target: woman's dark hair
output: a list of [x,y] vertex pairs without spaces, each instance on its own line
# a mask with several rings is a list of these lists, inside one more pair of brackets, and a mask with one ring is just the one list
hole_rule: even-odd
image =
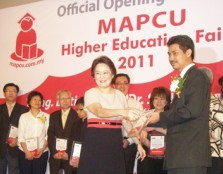
[[164,108],[164,110],[168,110],[170,108],[171,100],[171,94],[170,90],[165,87],[157,87],[153,89],[150,97],[150,109],[154,109],[154,107],[153,102],[155,97],[158,96],[165,96],[166,98],[167,104]]
[[76,102],[75,105],[80,104],[84,105],[84,97],[80,97]]
[[223,84],[223,76],[219,78],[218,81],[219,85],[222,86]]
[[192,52],[191,55],[193,61],[195,56],[194,50],[195,48],[193,40],[188,36],[186,35],[177,35],[172,37],[168,40],[167,45],[168,47],[174,44],[178,44],[180,48],[184,53],[189,49],[191,49]]
[[101,56],[97,58],[93,61],[91,68],[91,76],[94,77],[95,72],[95,68],[99,63],[103,63],[107,65],[110,69],[112,74],[115,76],[116,74],[116,69],[114,64],[111,59],[106,56]]
[[39,96],[41,100],[41,103],[43,103],[43,97],[41,93],[37,91],[34,91],[30,92],[27,98],[27,103],[29,107],[31,107],[30,103],[31,99],[35,96]]

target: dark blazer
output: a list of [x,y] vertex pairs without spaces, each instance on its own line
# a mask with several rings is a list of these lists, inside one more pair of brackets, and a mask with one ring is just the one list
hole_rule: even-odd
[[7,150],[8,148],[8,153],[13,157],[17,157],[18,155],[18,148],[17,146],[12,148],[6,143],[7,141],[9,130],[10,124],[12,124],[17,127],[18,127],[19,119],[21,115],[22,114],[29,111],[28,107],[16,103],[11,113],[10,117],[9,117],[6,103],[5,103],[1,105],[0,106],[0,158],[4,158],[6,156]]
[[[51,163],[55,163],[55,165],[60,165],[61,160],[55,160],[53,157],[54,154],[57,153],[56,148],[56,137],[69,139],[68,140],[68,147],[66,151],[69,155],[71,152],[71,148],[73,140],[79,140],[79,132],[77,124],[79,118],[75,110],[71,108],[68,115],[65,126],[63,129],[62,122],[62,111],[60,110],[54,112],[50,115],[50,119],[48,131],[48,146],[50,150],[50,161]],[[77,129],[76,131],[72,129]]]
[[85,141],[84,140],[87,129],[87,118],[85,118],[84,121],[81,119],[79,119],[77,125],[78,123],[79,128],[78,129],[79,132],[80,130],[78,140],[81,142]]
[[160,122],[166,124],[167,128],[167,137],[165,158],[165,162],[164,166],[168,169],[187,167],[206,167],[211,166],[210,144],[209,139],[209,129],[208,125],[210,100],[210,84],[207,78],[196,66],[192,66],[187,72],[184,77],[186,77],[180,97],[175,96],[172,103],[170,110],[160,113]]

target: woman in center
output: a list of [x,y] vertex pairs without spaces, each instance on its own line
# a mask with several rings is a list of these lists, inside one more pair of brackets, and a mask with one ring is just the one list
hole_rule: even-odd
[[[124,155],[122,145],[122,119],[126,119],[131,120],[135,118],[139,117],[141,111],[135,109],[127,108],[125,107],[127,106],[126,99],[123,93],[111,87],[111,83],[113,78],[116,74],[116,69],[113,62],[109,58],[105,56],[101,56],[93,61],[91,69],[91,74],[94,79],[96,83],[96,87],[90,89],[86,92],[84,97],[85,103],[85,109],[87,110],[88,120],[87,130],[86,133],[82,148],[78,170],[78,174],[125,174],[125,168]],[[142,159],[145,157],[145,152],[137,138],[133,138],[138,147],[138,150]]]

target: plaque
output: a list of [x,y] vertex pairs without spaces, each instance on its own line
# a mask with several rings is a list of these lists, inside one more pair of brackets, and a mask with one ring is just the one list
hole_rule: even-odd
[[19,137],[18,136],[18,128],[15,126],[11,124],[10,124],[8,136],[7,142],[10,143],[12,143],[12,139],[15,138]]
[[155,131],[153,131],[153,132],[149,134],[150,144],[150,146],[148,154],[149,157],[164,157],[165,147],[165,135],[159,132]]
[[78,167],[80,155],[81,153],[82,143],[77,141],[73,141],[70,160],[70,165],[74,167]]
[[34,138],[30,138],[26,139],[26,144],[28,151],[32,152],[34,157],[38,156],[38,152],[39,146],[38,138],[36,137],[32,137]]
[[56,148],[57,152],[61,155],[63,155],[63,154],[67,149],[67,141],[69,141],[65,138],[58,138],[57,136],[56,141]]

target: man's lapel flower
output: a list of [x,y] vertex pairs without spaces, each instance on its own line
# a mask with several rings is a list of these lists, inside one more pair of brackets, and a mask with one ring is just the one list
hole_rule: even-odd
[[172,77],[172,81],[170,87],[171,92],[174,92],[178,98],[180,98],[181,92],[183,88],[184,83],[187,77],[187,76],[183,78],[182,78],[179,76],[172,76],[171,79]]
[[46,121],[46,116],[42,115],[36,118],[42,123],[45,123]]

